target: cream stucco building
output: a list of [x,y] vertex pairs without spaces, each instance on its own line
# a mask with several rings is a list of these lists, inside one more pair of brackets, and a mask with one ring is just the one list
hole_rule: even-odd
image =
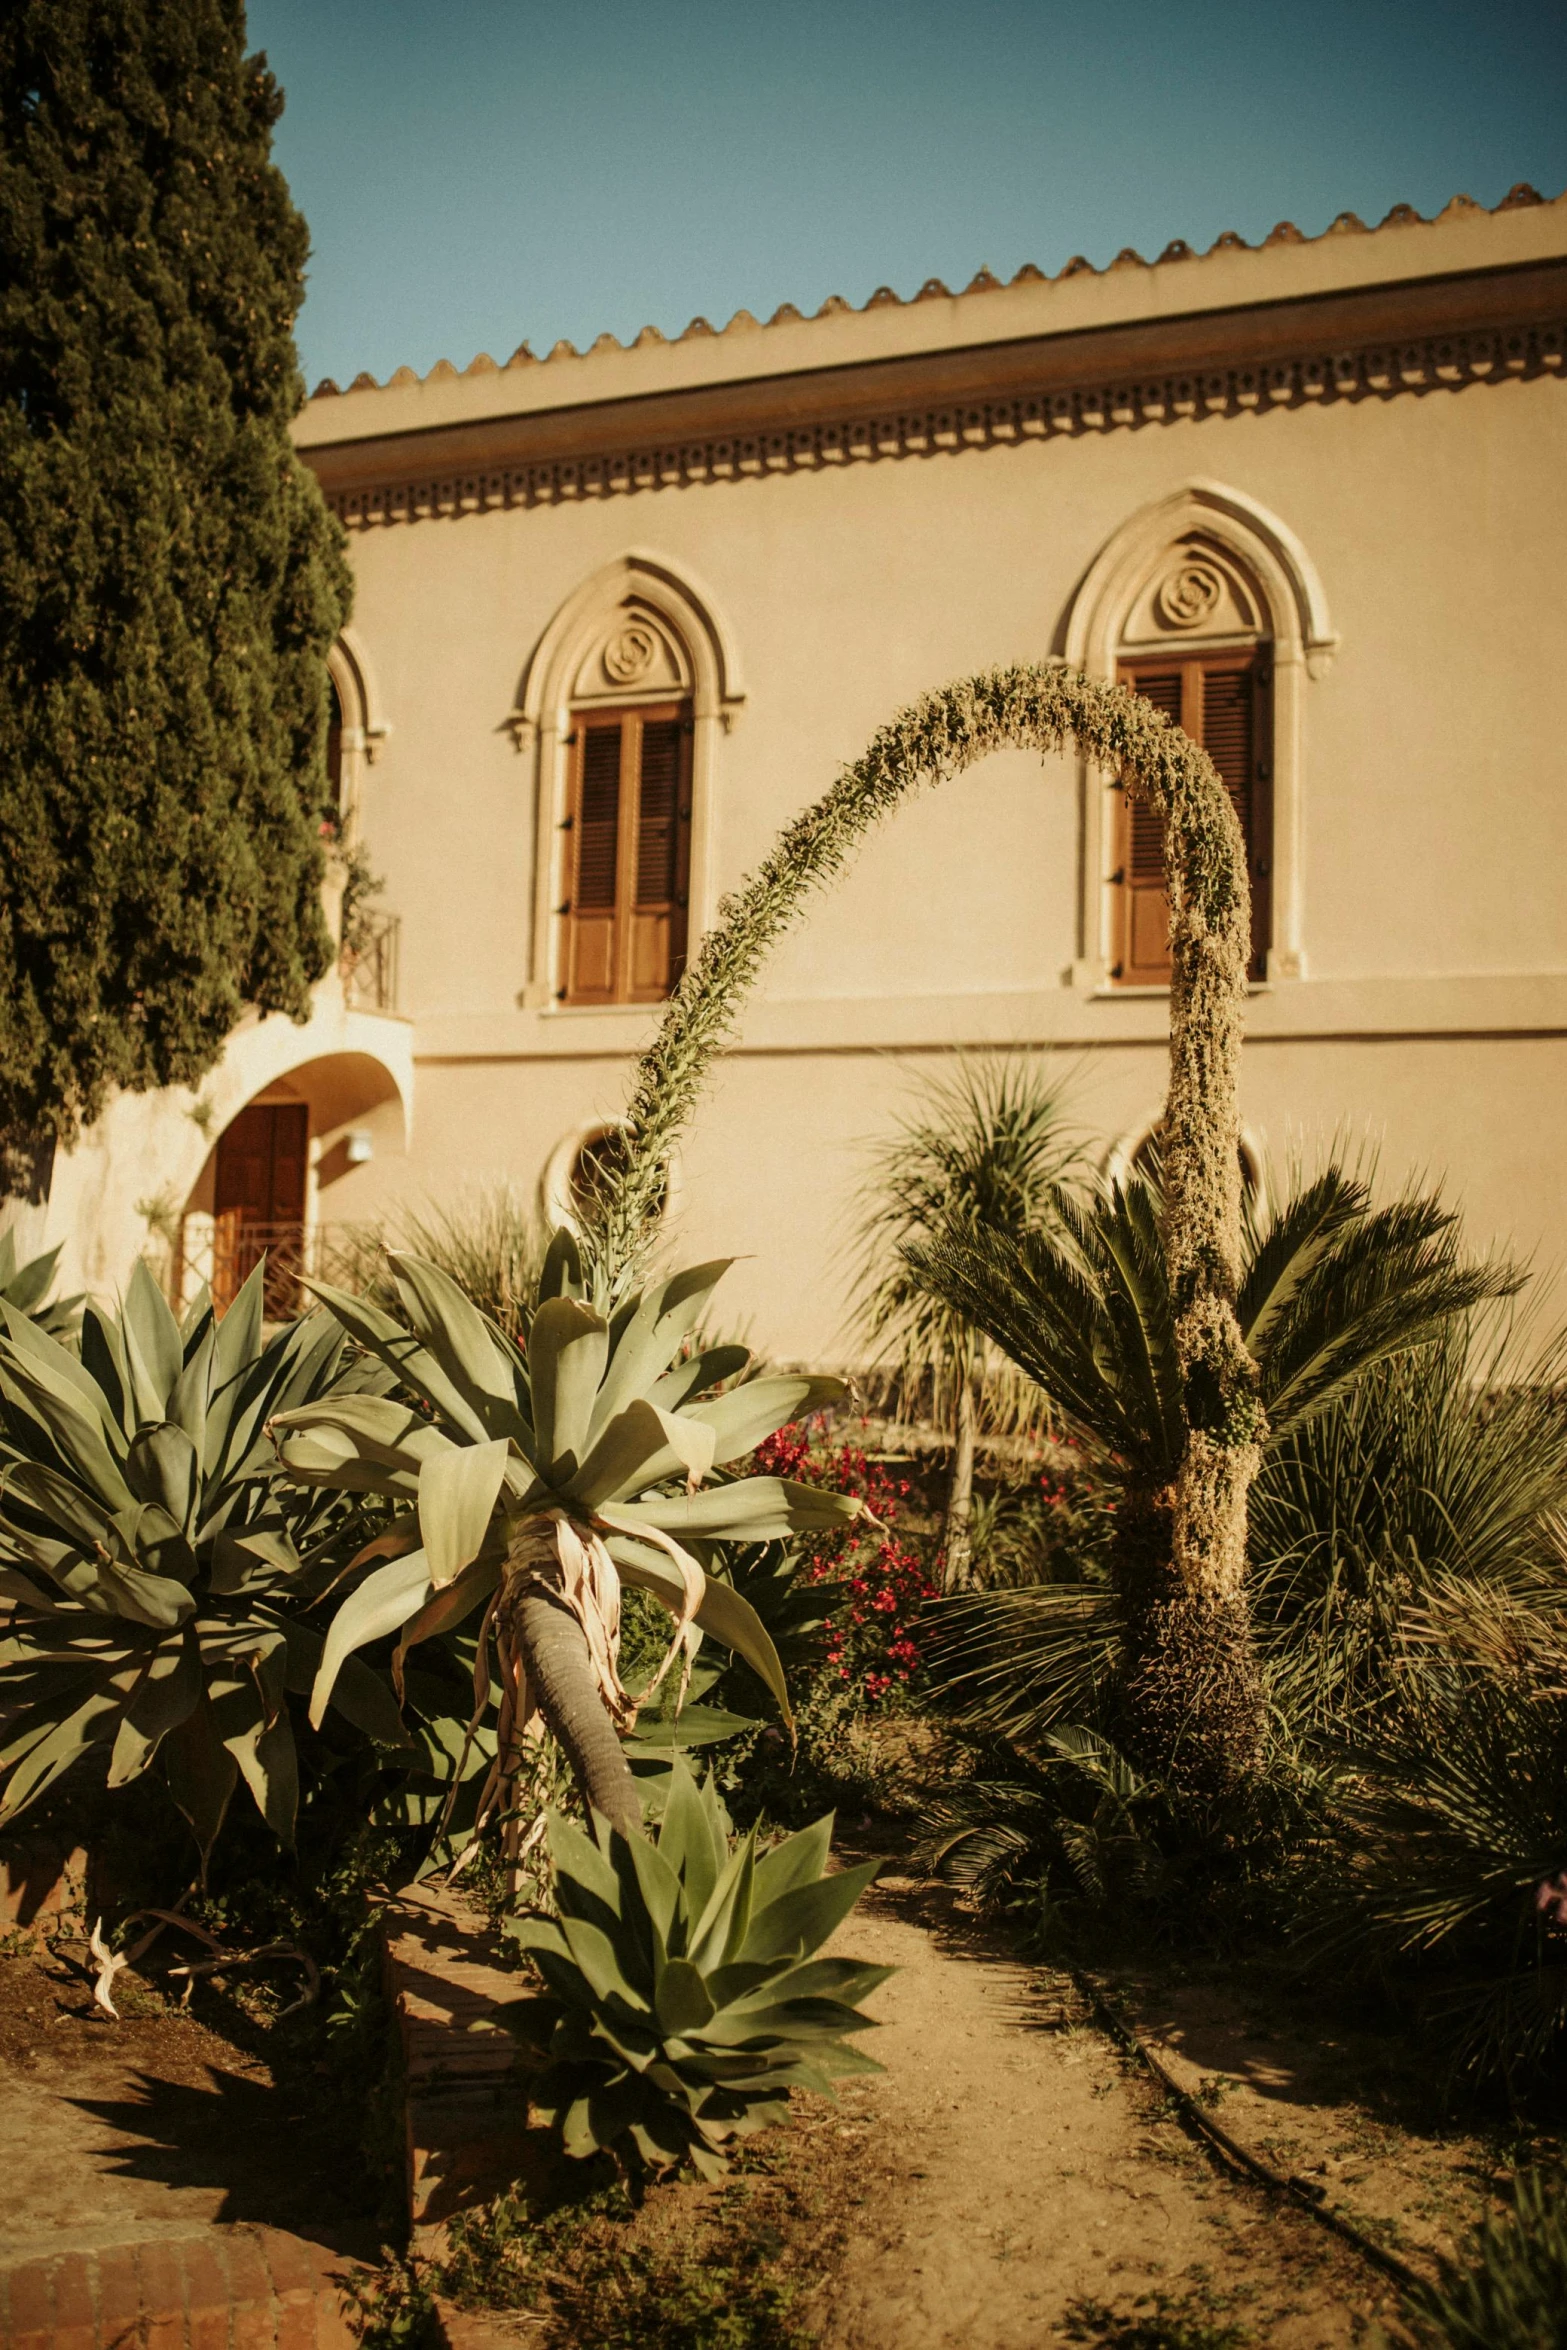
[[[1378,1141],[1386,1167],[1444,1172],[1476,1232],[1560,1257],[1567,1204],[1567,763],[1559,701],[1567,640],[1567,204],[1517,190],[1494,214],[1457,199],[1443,214],[1216,247],[948,289],[662,335],[317,391],[296,437],[349,531],[358,602],[334,668],[343,795],[399,923],[394,1001],[390,956],[324,984],[312,1024],[251,1023],[199,1097],[123,1099],[57,1172],[37,1237],[67,1237],[79,1278],[112,1287],[157,1224],[195,1261],[232,1204],[328,1229],[501,1175],[559,1203],[577,1151],[613,1118],[666,984],[723,895],[889,715],[926,688],[999,663],[1055,656],[1135,682],[1207,739],[1248,823],[1258,918],[1243,1105],[1253,1148],[1274,1155],[1339,1130]],[[1108,777],[1009,754],[901,812],[777,957],[676,1169],[670,1210],[687,1249],[740,1254],[728,1305],[774,1355],[823,1354],[837,1334],[836,1261],[858,1163],[918,1071],[962,1047],[1047,1047],[1078,1067],[1078,1104],[1108,1154],[1136,1146],[1161,1105],[1166,1021],[1156,854]]]

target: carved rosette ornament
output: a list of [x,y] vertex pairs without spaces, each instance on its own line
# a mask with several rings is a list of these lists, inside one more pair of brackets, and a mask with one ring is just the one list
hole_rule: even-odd
[[623,687],[636,684],[652,670],[659,648],[658,640],[652,628],[644,622],[632,621],[620,629],[606,644],[601,657],[604,674],[612,686]]
[[1189,558],[1182,560],[1161,583],[1155,599],[1158,616],[1168,627],[1185,631],[1199,627],[1218,611],[1224,596],[1224,580],[1212,562]]

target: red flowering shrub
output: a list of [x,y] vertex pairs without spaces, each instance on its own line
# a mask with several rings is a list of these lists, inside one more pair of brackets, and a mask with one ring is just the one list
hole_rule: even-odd
[[755,1471],[862,1498],[875,1517],[841,1530],[807,1537],[801,1543],[804,1579],[843,1585],[843,1598],[829,1620],[825,1665],[828,1676],[857,1686],[864,1700],[876,1701],[909,1682],[922,1660],[919,1620],[924,1603],[937,1595],[922,1554],[897,1530],[913,1488],[855,1446],[827,1442],[825,1420],[783,1427],[756,1449]]

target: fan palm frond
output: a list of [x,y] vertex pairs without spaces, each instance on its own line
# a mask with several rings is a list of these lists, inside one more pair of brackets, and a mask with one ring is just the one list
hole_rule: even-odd
[[1078,1162],[1081,1144],[1067,1116],[1068,1081],[1037,1056],[987,1055],[961,1059],[955,1071],[926,1082],[869,1160],[856,1224],[855,1320],[872,1349],[872,1365],[888,1366],[900,1409],[929,1410],[938,1425],[951,1426],[960,1385],[977,1379],[985,1418],[993,1430],[1038,1424],[1043,1404],[1038,1392],[994,1359],[966,1320],[914,1276],[904,1252],[953,1226],[1020,1233],[1052,1217],[1059,1187]]

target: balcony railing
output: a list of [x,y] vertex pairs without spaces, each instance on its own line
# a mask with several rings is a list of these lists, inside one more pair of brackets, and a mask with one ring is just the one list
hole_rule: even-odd
[[289,1320],[308,1308],[311,1301],[303,1282],[316,1279],[353,1287],[364,1259],[364,1243],[356,1226],[263,1221],[235,1209],[218,1215],[190,1211],[184,1216],[168,1273],[171,1304],[182,1314],[204,1282],[221,1314],[259,1262],[265,1257],[264,1310],[268,1320]]
[[397,1001],[400,930],[400,917],[394,914],[366,912],[354,922],[352,941],[345,939],[340,954],[340,969],[346,1002],[351,1008],[380,1011],[395,1011]]

